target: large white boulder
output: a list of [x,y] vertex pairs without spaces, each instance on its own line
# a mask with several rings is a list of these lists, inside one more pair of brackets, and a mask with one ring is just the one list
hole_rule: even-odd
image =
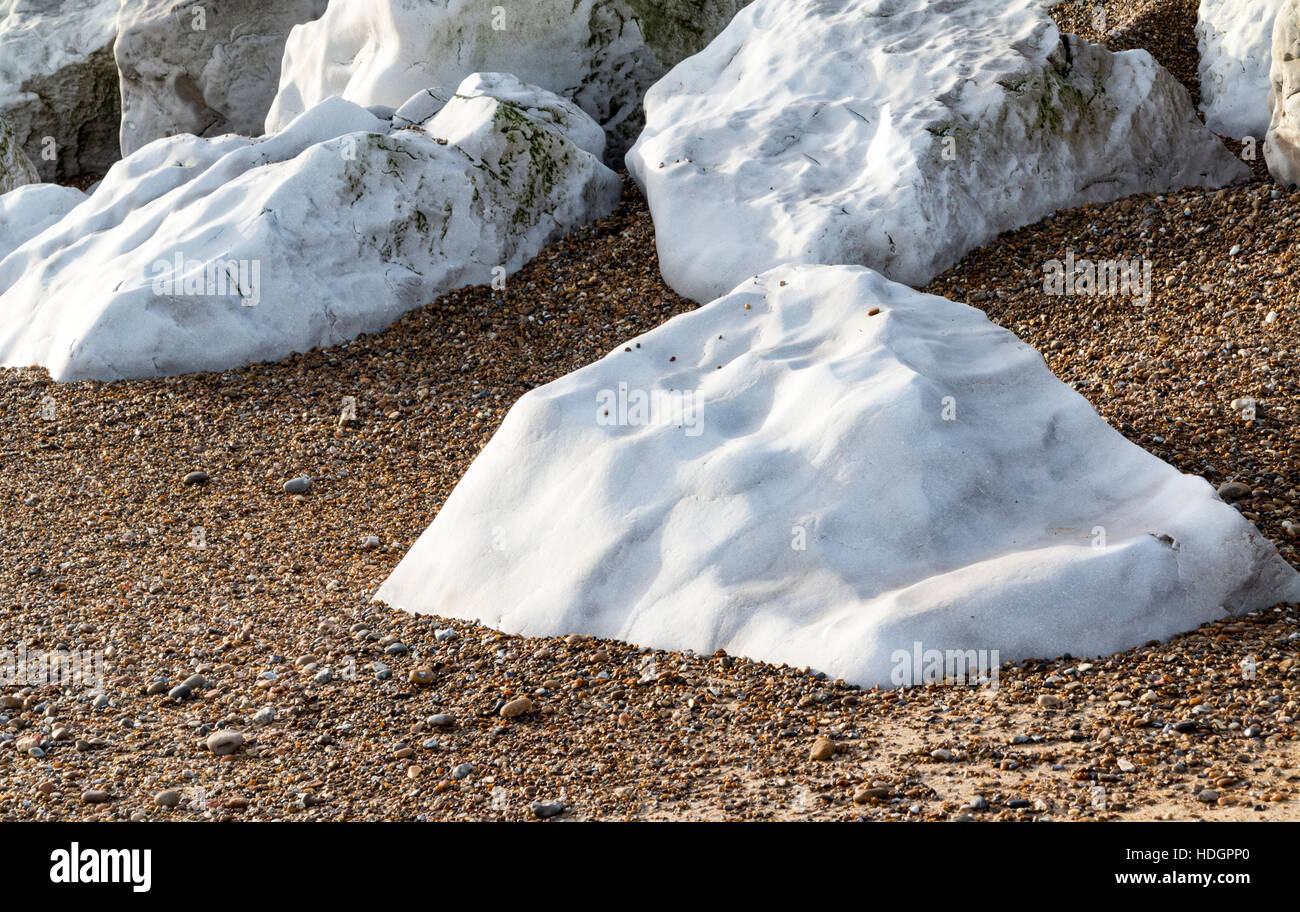
[[115,56],[121,82],[122,114],[120,137],[122,153],[127,156],[154,139],[186,132],[206,137],[231,132],[259,135],[277,89],[285,41],[292,26],[318,18],[325,11],[327,0],[281,0],[272,4],[261,0],[209,0],[197,5],[191,0],[127,0],[119,10]]
[[87,198],[85,194],[75,188],[49,183],[31,183],[8,192],[0,193],[0,261],[22,245],[56,223]]
[[1204,480],[1182,474],[1114,432],[1083,398],[1057,380],[1034,350],[969,306],[919,293],[861,267],[785,266],[750,280],[729,295],[624,344],[602,360],[523,396],[375,598],[409,611],[472,620],[523,635],[593,634],[657,648],[729,653],[815,668],[863,685],[890,684],[900,650],[986,650],[1006,659],[1107,654],[1232,614],[1300,598],[1300,578],[1261,535]]
[[156,141],[117,164],[86,202],[0,260],[0,363],[6,366],[44,365],[56,380],[107,379],[223,369],[335,343],[384,328],[401,314],[459,286],[483,283],[516,270],[554,238],[614,210],[621,193],[620,180],[594,154],[575,143],[598,133],[585,114],[565,100],[497,73],[472,76],[424,127],[398,127],[339,97],[324,101],[276,135],[255,140],[232,134],[208,140],[185,134]]
[[502,4],[495,0],[332,0],[320,20],[295,27],[286,45],[279,91],[265,125],[270,133],[327,96],[338,94],[359,104],[396,106],[426,86],[452,86],[473,71],[504,71],[571,98],[599,122],[609,135],[611,161],[619,161],[641,128],[641,101],[646,90],[676,62],[703,48],[748,0],[534,0],[527,4]]
[[1216,133],[1237,138],[1264,136],[1269,124],[1270,51],[1275,17],[1285,0],[1200,0],[1196,30],[1198,43],[1201,107],[1208,127]]
[[1144,51],[1116,53],[1060,33],[1039,0],[759,0],[742,11],[707,49],[675,67],[646,97],[647,126],[626,162],[645,192],[654,218],[663,276],[676,291],[695,300],[707,301],[773,265],[790,262],[864,264],[918,286],[1001,232],[1033,222],[1060,208],[1190,185],[1221,186],[1249,173],[1198,120],[1186,90]]
[[1273,177],[1284,185],[1300,185],[1300,1],[1286,0],[1276,19],[1271,54],[1271,83],[1268,99],[1271,116],[1264,149],[1266,162]]
[[4,118],[0,116],[0,200],[4,199],[2,195],[16,188],[39,181],[39,175]]
[[7,120],[44,180],[64,180],[82,175],[104,173],[119,158],[117,139],[120,103],[113,49],[119,0],[0,0],[0,115]]

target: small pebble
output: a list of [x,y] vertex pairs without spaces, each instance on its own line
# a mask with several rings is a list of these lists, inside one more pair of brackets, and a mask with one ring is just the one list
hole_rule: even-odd
[[1252,489],[1246,485],[1235,481],[1223,484],[1217,490],[1219,497],[1224,501],[1230,503],[1242,500],[1248,498],[1252,495]]
[[206,743],[209,750],[216,756],[225,756],[235,753],[244,744],[244,737],[240,732],[229,729],[222,729],[211,734],[208,738]]
[[450,776],[452,780],[462,780],[470,776],[474,770],[473,764],[467,762],[458,765],[452,769]]
[[521,697],[506,703],[506,704],[500,708],[499,714],[501,718],[509,719],[513,719],[535,711],[536,707],[532,700],[527,697]]
[[547,819],[560,815],[565,809],[564,804],[560,801],[556,800],[550,801],[538,800],[531,803],[530,808],[535,816],[540,819]]
[[829,761],[833,758],[836,752],[836,745],[834,741],[824,738],[818,738],[813,744],[810,750],[809,755],[810,760],[821,762]]

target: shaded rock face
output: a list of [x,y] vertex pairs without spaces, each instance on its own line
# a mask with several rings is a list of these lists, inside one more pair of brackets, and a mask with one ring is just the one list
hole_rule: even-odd
[[861,685],[897,686],[898,654],[910,661],[916,648],[991,654],[991,664],[1035,656],[1105,654],[1300,596],[1300,578],[1261,535],[1203,479],[1182,474],[1114,431],[1082,397],[1054,377],[1038,353],[972,307],[912,290],[861,267],[785,266],[748,280],[725,296],[613,349],[604,359],[522,396],[376,598],[403,610],[471,620],[524,635],[591,634],[654,648],[728,654],[816,669]]
[[102,175],[119,158],[117,136],[120,113],[120,94],[113,51],[118,0],[0,0],[0,115],[6,119],[44,181],[70,181],[86,175]]
[[1201,0],[1196,27],[1198,44],[1201,103],[1207,125],[1213,132],[1236,138],[1264,136],[1269,125],[1270,58],[1275,17],[1285,0]]
[[1060,33],[1039,0],[1011,0],[993,5],[977,0],[760,0],[743,10],[705,50],[678,65],[646,94],[646,128],[626,158],[629,169],[645,192],[653,215],[664,278],[677,292],[701,302],[778,263],[866,264],[899,281],[919,286],[1001,232],[1035,221],[1058,209],[1191,185],[1220,186],[1248,176],[1248,170],[1199,122],[1186,90],[1144,51],[1117,53]]
[[1272,59],[1270,75],[1271,85],[1268,97],[1271,119],[1265,144],[1265,156],[1270,172],[1277,181],[1285,185],[1300,185],[1300,1],[1287,0],[1278,14],[1273,33]]
[[4,119],[0,116],[0,196],[20,187],[37,182],[39,178],[36,170]]
[[319,20],[296,27],[287,42],[280,87],[265,126],[271,133],[321,99],[337,94],[359,104],[397,106],[425,86],[453,86],[472,71],[503,71],[572,99],[605,129],[610,140],[606,160],[618,163],[642,127],[641,102],[646,90],[676,62],[704,48],[743,5],[742,0],[538,0],[523,7],[497,4],[494,0],[453,0],[433,3],[422,0],[330,0],[328,11]]
[[328,0],[283,0],[273,3],[255,0],[128,0],[118,13],[115,58],[121,84],[122,108],[120,139],[122,155],[128,155],[155,139],[182,133],[211,136],[232,132],[259,136],[278,85],[285,40],[293,26],[315,19],[324,12]]
[[[92,195],[24,197],[21,208],[56,220],[38,233],[10,231],[19,244],[0,261],[0,364],[43,365],[56,380],[142,377],[224,369],[338,343],[385,328],[402,314],[460,286],[489,283],[517,270],[557,237],[615,210],[622,182],[598,160],[604,136],[586,114],[563,98],[501,74],[474,74],[423,126],[398,126],[340,98],[327,99],[274,136],[254,139],[233,134],[207,139],[184,134],[155,141],[115,165]],[[5,207],[0,206],[0,236],[4,236]]]

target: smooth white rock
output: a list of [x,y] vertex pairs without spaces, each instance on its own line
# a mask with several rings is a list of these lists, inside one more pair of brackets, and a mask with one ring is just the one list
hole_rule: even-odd
[[[465,619],[524,635],[588,634],[706,655],[716,651],[818,669],[861,685],[889,684],[895,649],[997,650],[1002,661],[1062,654],[1098,656],[1196,627],[1202,622],[1300,597],[1300,578],[1239,513],[1219,500],[1205,479],[1183,475],[1111,429],[1088,402],[1053,376],[1038,353],[971,307],[914,291],[861,267],[785,266],[745,283],[731,294],[620,346],[602,360],[523,396],[375,598],[409,611]],[[656,423],[623,422],[614,402],[623,383],[628,392],[691,391],[698,408]]]
[[294,27],[286,45],[279,90],[265,126],[272,133],[313,104],[335,93],[359,104],[397,106],[427,86],[454,86],[472,71],[503,71],[577,101],[609,134],[611,160],[618,162],[641,128],[641,101],[646,90],[675,63],[706,46],[746,0],[535,0],[525,5],[500,4],[497,0],[331,0],[325,14],[317,21]]
[[56,223],[87,198],[85,194],[75,188],[55,184],[31,183],[0,195],[0,262],[12,252]]
[[1201,106],[1208,127],[1216,133],[1236,138],[1252,137],[1259,141],[1269,127],[1269,74],[1274,20],[1284,0],[1201,0],[1196,27],[1198,45]]
[[1264,151],[1266,162],[1273,177],[1280,183],[1287,186],[1300,184],[1300,1],[1287,0],[1276,19],[1271,56],[1272,62],[1270,74],[1271,84],[1268,99],[1271,115]]
[[118,35],[114,50],[122,91],[121,154],[128,155],[155,139],[182,133],[211,136],[232,132],[259,136],[278,87],[285,42],[292,26],[316,19],[325,11],[327,0],[205,0],[199,5],[190,0],[131,0],[122,4],[117,21]]
[[646,95],[646,128],[626,161],[650,203],[664,278],[677,292],[707,302],[773,265],[794,262],[867,265],[908,284],[921,285],[1003,231],[1036,221],[1058,209],[1192,184],[1220,186],[1250,174],[1198,120],[1186,90],[1144,51],[1116,53],[1061,34],[1037,0],[759,0],[743,10],[707,49],[678,65]]
[[6,119],[45,180],[65,179],[85,174],[102,174],[118,159],[117,134],[120,111],[119,91],[113,49],[119,0],[0,0],[0,115]]
[[[454,98],[421,129],[397,129],[350,102],[335,98],[323,102],[274,136],[254,140],[233,134],[211,139],[182,135],[156,141],[116,165],[93,195],[68,215],[0,260],[0,362],[7,366],[44,365],[56,380],[152,376],[231,367],[336,343],[384,328],[404,312],[432,301],[446,291],[516,271],[552,240],[615,209],[622,190],[618,176],[566,137],[591,137],[593,124],[570,102],[502,75],[486,74],[465,80],[467,95]],[[482,93],[490,85],[528,104],[516,105]],[[196,287],[167,287],[171,277],[204,280]]]

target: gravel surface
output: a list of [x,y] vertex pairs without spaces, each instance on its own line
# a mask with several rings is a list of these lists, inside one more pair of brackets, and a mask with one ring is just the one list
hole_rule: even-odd
[[[0,819],[1154,819],[1296,819],[1300,686],[1300,606],[1281,606],[1089,663],[1065,657],[1002,668],[996,689],[940,685],[880,693],[740,658],[655,652],[593,638],[513,638],[467,623],[403,616],[369,597],[426,525],[518,395],[601,356],[624,340],[692,307],[661,284],[646,206],[630,186],[618,213],[548,249],[501,290],[468,288],[412,313],[387,332],[265,366],[164,380],[53,385],[41,370],[0,370],[0,650],[32,656],[61,649],[102,657],[102,692],[81,686],[0,687]],[[969,300],[1044,352],[1049,364],[1133,441],[1212,484],[1239,483],[1237,505],[1299,566],[1300,489],[1293,257],[1300,199],[1260,180],[1222,192],[1188,191],[1078,209],[1002,237],[937,279],[927,290]],[[1081,259],[1150,259],[1155,293],[1145,308],[1129,298],[1045,295],[1042,265],[1070,249]],[[1157,4],[1127,4],[1139,18]]]
[[[1194,106],[1200,107],[1200,87],[1198,69],[1199,55],[1195,30],[1199,0],[1067,0],[1049,10],[1061,30],[1104,45],[1116,52],[1138,49],[1146,50],[1188,90]],[[1253,156],[1244,159],[1258,179],[1269,179],[1263,155],[1263,137],[1258,137]],[[1236,154],[1242,154],[1242,144],[1237,140],[1224,138],[1225,145]]]
[[1194,103],[1199,104],[1198,50],[1195,30],[1199,0],[1066,0],[1050,10],[1061,30],[1107,46],[1114,51],[1146,49],[1188,89]]

